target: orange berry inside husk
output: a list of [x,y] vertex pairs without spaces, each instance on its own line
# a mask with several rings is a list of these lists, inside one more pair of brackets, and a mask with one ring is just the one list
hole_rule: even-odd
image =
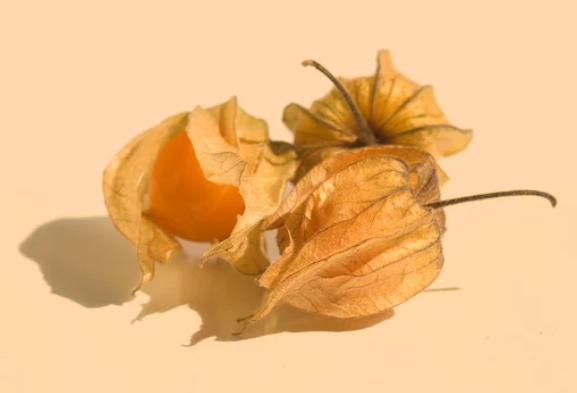
[[180,132],[167,142],[160,151],[155,161],[149,182],[150,209],[146,214],[163,229],[175,236],[188,240],[202,242],[227,239],[237,221],[237,217],[245,211],[245,204],[237,186],[219,185],[207,180],[204,175],[195,153],[192,143],[185,132]]

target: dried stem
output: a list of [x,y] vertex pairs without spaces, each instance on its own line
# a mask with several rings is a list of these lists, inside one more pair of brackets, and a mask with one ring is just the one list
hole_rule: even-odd
[[376,143],[376,139],[372,131],[364,117],[362,115],[358,107],[347,90],[338,79],[323,66],[314,60],[306,60],[302,62],[302,66],[312,66],[326,76],[335,86],[341,93],[353,115],[361,136],[359,141],[362,146],[372,145]]
[[548,199],[552,206],[552,207],[556,207],[557,201],[555,197],[545,192],[534,190],[512,190],[510,191],[497,192],[491,193],[474,195],[463,197],[446,200],[435,202],[425,205],[426,206],[434,209],[467,202],[501,197],[512,196],[524,196],[528,195],[535,196],[539,196]]

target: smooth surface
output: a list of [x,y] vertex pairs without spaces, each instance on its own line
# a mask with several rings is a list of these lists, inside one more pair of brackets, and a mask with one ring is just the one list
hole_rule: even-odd
[[245,212],[245,204],[238,187],[223,185],[218,185],[206,179],[196,155],[193,145],[184,131],[169,140],[166,144],[158,153],[151,174],[149,188],[151,209],[149,215],[156,223],[175,236],[192,241],[209,242],[215,239],[223,240],[229,237],[237,221],[237,217]]
[[[523,2],[368,2],[360,0],[341,5],[334,2],[176,2],[5,1],[0,4],[0,131],[3,138],[0,160],[2,223],[0,227],[0,392],[252,392],[576,392],[575,355],[577,351],[575,309],[577,192],[575,103],[577,61],[574,56],[575,8],[571,1]],[[300,62],[312,57],[340,76],[369,75],[374,71],[377,49],[390,48],[395,65],[415,81],[432,84],[442,109],[457,126],[474,128],[475,136],[467,151],[441,161],[451,180],[443,190],[444,198],[509,189],[533,188],[551,192],[560,200],[556,210],[536,197],[509,198],[448,207],[444,270],[431,288],[460,287],[459,291],[425,292],[397,308],[395,316],[360,331],[328,332],[348,327],[285,313],[249,334],[251,340],[227,341],[236,329],[235,319],[253,311],[263,295],[251,279],[237,274],[225,264],[211,264],[202,269],[181,260],[159,269],[157,280],[133,300],[129,292],[139,278],[133,250],[107,221],[101,190],[101,172],[113,154],[135,135],[171,115],[198,105],[213,106],[236,94],[245,111],[267,120],[275,138],[291,139],[280,120],[283,107],[293,101],[305,105],[329,91],[329,82],[314,70],[301,67]],[[191,254],[198,256],[205,247],[193,247]],[[277,334],[312,328],[320,331]],[[192,336],[197,345],[185,348]]]

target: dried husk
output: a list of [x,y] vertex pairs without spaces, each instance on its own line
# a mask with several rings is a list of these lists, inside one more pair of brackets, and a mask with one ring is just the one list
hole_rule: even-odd
[[310,170],[298,183],[276,212],[263,223],[268,229],[279,228],[278,240],[283,255],[268,268],[258,281],[261,286],[270,289],[269,297],[261,309],[241,320],[250,323],[262,319],[273,309],[282,304],[288,304],[306,311],[335,318],[357,318],[383,312],[405,301],[430,285],[438,275],[442,266],[441,238],[444,231],[445,216],[441,209],[432,209],[424,205],[438,200],[440,195],[435,161],[431,155],[418,148],[398,146],[373,146],[348,151],[332,156]]
[[214,183],[239,187],[246,206],[245,212],[240,216],[229,238],[214,244],[204,257],[220,256],[226,259],[240,272],[253,275],[261,273],[269,263],[263,248],[263,235],[259,225],[262,219],[278,207],[287,181],[294,174],[296,153],[289,145],[269,140],[268,127],[264,121],[248,114],[241,109],[235,97],[226,102],[207,109],[198,107],[191,111],[175,115],[137,136],[114,156],[104,172],[103,185],[106,206],[112,221],[119,231],[136,247],[142,275],[141,281],[135,291],[153,279],[155,262],[165,263],[175,251],[180,249],[177,239],[157,225],[146,214],[149,208],[148,184],[155,158],[166,142],[179,133],[186,132],[194,147],[196,155],[206,178]]
[[174,252],[180,248],[175,238],[157,225],[142,213],[148,209],[148,183],[155,158],[166,142],[183,130],[186,125],[188,113],[180,113],[166,119],[156,126],[136,136],[114,156],[104,171],[103,180],[103,190],[107,209],[112,222],[123,236],[129,240],[136,248],[142,276],[136,291],[153,279],[155,262],[164,263],[169,259]]
[[204,254],[201,263],[212,257],[219,256],[231,262],[236,269],[245,274],[257,275],[263,272],[270,264],[265,248],[263,231],[260,225],[263,220],[277,209],[283,195],[287,181],[293,176],[296,165],[296,154],[290,145],[282,142],[272,142],[264,146],[263,156],[254,174],[244,177],[240,185],[240,191],[246,206],[246,211],[239,219],[229,238],[215,244]]
[[[472,139],[472,131],[453,126],[447,119],[435,100],[432,86],[421,86],[397,71],[387,50],[380,50],[377,59],[377,69],[375,75],[369,77],[349,78],[338,78],[353,99],[374,135],[375,143],[398,145],[417,146],[427,151],[437,159],[442,156],[452,155],[464,149]],[[294,143],[303,161],[295,177],[297,181],[315,165],[328,155],[346,148],[354,148],[364,143],[363,134],[343,96],[337,88],[333,88],[330,92],[314,102],[309,110],[293,102],[284,109],[283,122],[294,134]],[[446,180],[446,175],[440,170],[439,175],[442,181]]]

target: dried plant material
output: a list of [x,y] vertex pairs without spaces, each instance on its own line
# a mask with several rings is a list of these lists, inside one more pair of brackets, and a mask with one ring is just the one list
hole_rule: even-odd
[[[212,257],[221,257],[229,261],[239,271],[245,274],[254,275],[262,273],[270,263],[265,250],[263,233],[260,227],[261,220],[270,214],[278,207],[284,192],[287,181],[293,176],[296,168],[296,153],[288,143],[270,141],[266,123],[247,114],[236,104],[236,100],[231,100],[227,104],[206,110],[198,108],[191,113],[187,130],[207,179],[215,183],[233,185],[238,187],[246,208],[227,238],[215,243],[203,256],[202,263]],[[221,133],[215,133],[214,129],[219,129]]]
[[534,190],[517,190],[475,195],[441,201],[435,159],[420,148],[401,146],[372,146],[340,152],[333,155],[311,169],[298,183],[276,212],[263,222],[263,227],[270,229],[279,228],[278,241],[282,254],[279,260],[270,266],[258,281],[261,286],[271,290],[265,304],[253,314],[238,320],[246,325],[262,319],[278,306],[287,305],[323,316],[343,319],[365,317],[387,311],[424,290],[437,278],[443,263],[441,238],[445,230],[445,216],[442,208],[458,203],[505,196],[533,195],[547,198],[553,207],[558,203],[551,194]]
[[[311,65],[322,71],[335,83],[335,87],[326,95],[312,104],[310,110],[296,104],[290,104],[285,108],[283,120],[286,125],[295,135],[294,144],[301,155],[306,158],[328,148],[349,148],[377,144],[388,144],[418,146],[430,153],[436,158],[457,153],[465,148],[472,138],[472,131],[458,128],[450,124],[436,102],[432,86],[421,86],[397,71],[392,63],[389,51],[383,50],[378,53],[378,63],[375,75],[370,77],[348,78],[335,78],[319,64],[309,60],[302,64]],[[299,169],[298,179],[320,159],[313,157],[311,162],[304,160],[303,167]],[[444,179],[445,175],[440,171],[439,176]]]
[[262,319],[276,306],[286,304],[321,315],[339,318],[355,318],[383,312],[403,302],[426,288],[439,274],[443,261],[440,241],[444,228],[444,215],[441,209],[434,210],[423,205],[439,200],[439,190],[434,158],[418,148],[395,146],[375,146],[343,152],[329,158],[309,171],[299,182],[277,211],[263,224],[270,228],[279,228],[279,244],[282,250],[281,258],[269,267],[259,280],[259,284],[271,291],[266,304],[259,310],[242,321],[249,323]]
[[110,217],[118,229],[137,249],[140,266],[143,274],[137,290],[154,277],[154,262],[164,263],[179,246],[176,237],[196,241],[211,241],[214,245],[205,256],[222,256],[241,272],[248,274],[260,274],[268,264],[263,247],[263,234],[259,228],[260,221],[278,207],[286,182],[294,173],[296,153],[287,144],[269,141],[267,123],[244,112],[233,97],[229,101],[208,109],[197,107],[192,111],[174,116],[134,138],[114,157],[104,172],[103,190]]
[[122,235],[128,239],[136,248],[142,276],[141,280],[135,291],[139,289],[153,278],[155,261],[161,263],[166,262],[174,251],[180,248],[177,241],[168,233],[155,224],[151,219],[142,214],[147,208],[148,182],[155,158],[166,142],[184,129],[187,119],[187,113],[181,113],[168,118],[156,126],[140,134],[133,139],[121,150],[115,155],[105,170],[103,178],[103,190],[107,209],[112,222]]
[[282,142],[273,142],[265,146],[264,154],[254,174],[245,178],[241,183],[240,190],[247,208],[246,212],[240,217],[229,238],[217,243],[203,256],[202,263],[211,257],[219,256],[230,261],[236,269],[246,274],[255,275],[262,273],[269,266],[269,262],[264,245],[263,232],[260,225],[263,220],[277,209],[284,193],[286,183],[293,176],[296,165],[296,154],[290,145]]

